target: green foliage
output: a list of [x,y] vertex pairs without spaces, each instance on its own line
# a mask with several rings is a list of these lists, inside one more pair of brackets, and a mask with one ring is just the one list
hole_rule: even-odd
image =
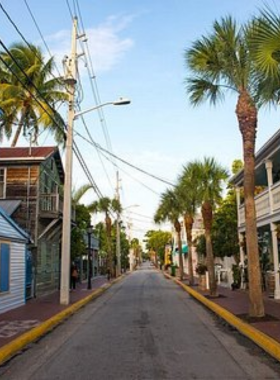
[[[0,65],[0,108],[3,112],[0,117],[0,141],[5,135],[9,140],[16,125],[16,132],[13,139],[12,146],[16,145],[18,139],[21,134],[25,135],[30,132],[35,143],[36,143],[41,128],[45,128],[52,132],[57,142],[64,144],[64,123],[62,118],[58,112],[54,108],[57,104],[68,100],[68,95],[64,90],[64,84],[61,78],[54,78],[50,75],[54,67],[54,59],[52,58],[45,62],[42,52],[40,48],[30,44],[27,46],[22,43],[15,43],[9,49],[9,53],[1,51],[1,57],[5,64],[1,60]],[[39,102],[29,94],[34,94],[34,84],[43,97],[39,97]]]
[[172,239],[172,234],[169,232],[160,230],[154,231],[156,230],[150,230],[145,234],[146,240],[145,238],[146,248],[149,250],[154,250],[157,254],[158,258],[159,258],[161,263],[165,262],[164,261],[165,246],[171,243]]
[[202,263],[198,263],[195,269],[196,273],[200,275],[204,275],[205,274],[207,270],[207,266],[206,265]]
[[204,234],[197,236],[195,243],[197,253],[200,259],[204,258],[206,255],[206,241],[205,236]]
[[243,161],[239,159],[235,159],[232,164],[231,170],[232,170],[233,175],[237,174],[242,168],[243,170],[244,165]]
[[72,229],[71,234],[71,258],[74,259],[81,256],[81,255],[85,254],[86,250],[86,245],[84,241],[84,237],[87,228],[90,223],[91,218],[86,206],[84,205],[77,205],[76,208],[76,226]]
[[239,249],[237,227],[237,209],[235,193],[230,189],[226,197],[222,202],[219,208],[215,211],[211,234],[212,238],[213,250],[215,257],[235,256],[239,254]]

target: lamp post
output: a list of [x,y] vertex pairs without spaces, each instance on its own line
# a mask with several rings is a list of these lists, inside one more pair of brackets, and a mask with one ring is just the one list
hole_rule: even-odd
[[77,73],[77,39],[81,37],[77,33],[77,18],[73,18],[73,23],[71,55],[65,62],[67,69],[67,77],[64,79],[67,86],[69,95],[68,118],[68,124],[66,133],[65,156],[65,170],[64,193],[63,215],[62,238],[61,263],[60,303],[63,305],[68,305],[70,301],[70,297],[69,293],[70,287],[70,251],[71,247],[70,243],[71,239],[71,199],[72,183],[73,149],[73,130],[74,120],[82,114],[95,110],[107,105],[123,105],[130,104],[130,100],[122,98],[116,101],[107,102],[76,113],[74,109],[75,99],[76,71]]
[[87,289],[92,289],[91,278],[91,243],[91,238],[93,230],[93,229],[92,225],[89,225],[87,229],[88,237],[88,259],[87,272],[87,276],[88,282]]

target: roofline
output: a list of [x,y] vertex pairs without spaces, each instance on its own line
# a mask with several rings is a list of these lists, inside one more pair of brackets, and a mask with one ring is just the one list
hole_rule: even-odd
[[[0,207],[0,215],[4,218],[5,218],[8,223],[14,227],[17,231],[18,232],[22,235],[23,239],[21,239],[27,243],[32,241],[30,237],[29,234],[20,227],[17,224],[11,217],[7,215],[5,211]],[[14,240],[20,240],[16,238],[15,238]]]
[[[270,152],[272,153],[273,149],[273,145],[275,145],[276,144],[278,139],[280,139],[280,129],[278,129],[262,146],[255,154],[255,168],[259,165],[264,158],[267,157]],[[237,185],[239,183],[243,181],[244,174],[244,168],[237,173],[229,179],[229,182]]]

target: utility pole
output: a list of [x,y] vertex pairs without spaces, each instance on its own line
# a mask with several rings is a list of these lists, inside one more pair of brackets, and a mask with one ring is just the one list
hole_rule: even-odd
[[[116,275],[117,277],[121,275],[121,253],[120,234],[120,215],[119,211],[117,211],[116,230],[116,254],[117,260]],[[119,203],[120,202],[119,187],[119,181],[120,183],[119,177],[119,173],[117,170],[116,175],[117,180],[116,191],[116,199]]]
[[67,70],[65,81],[69,95],[68,116],[68,120],[65,151],[65,172],[64,191],[63,214],[62,248],[61,261],[61,272],[60,295],[60,304],[64,305],[68,305],[70,300],[69,290],[70,292],[70,267],[71,245],[71,225],[72,203],[71,190],[72,192],[72,178],[73,156],[73,127],[75,114],[74,109],[74,102],[76,78],[77,52],[77,20],[76,16],[73,20],[73,24],[71,48],[71,56],[66,60]]

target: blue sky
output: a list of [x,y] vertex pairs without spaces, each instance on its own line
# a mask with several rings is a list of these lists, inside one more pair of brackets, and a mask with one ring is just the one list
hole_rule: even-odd
[[[123,96],[131,99],[131,105],[119,107],[107,106],[103,109],[113,152],[125,160],[157,176],[175,182],[184,164],[194,159],[212,155],[229,170],[233,159],[242,158],[241,138],[235,114],[235,97],[229,95],[225,102],[213,108],[206,104],[196,108],[190,107],[184,88],[184,80],[187,74],[184,62],[184,52],[193,41],[209,31],[214,20],[229,14],[242,23],[264,6],[264,2],[256,0],[144,0],[140,1],[116,0],[89,1],[79,0],[82,22],[87,34],[89,49],[96,77],[101,103],[111,101]],[[66,0],[2,0],[2,4],[27,40],[43,47],[43,43],[26,6],[28,4],[61,71],[62,57],[70,54],[71,18]],[[153,216],[159,201],[159,194],[166,190],[166,185],[116,161],[118,165],[121,179],[121,203],[128,208],[123,218],[132,222],[132,236],[141,237],[144,231],[154,227],[149,218]],[[101,162],[95,148],[76,135],[75,139],[95,180],[103,195],[113,197],[116,184],[115,167],[104,157]],[[257,150],[279,127],[279,109],[266,109],[260,112],[257,139]],[[83,58],[78,60],[83,90],[82,110],[95,104]],[[93,139],[106,149],[106,143],[97,112],[92,112],[85,117]],[[8,46],[15,41],[20,41],[20,37],[0,8],[1,40]],[[73,185],[77,187],[88,182],[74,159]],[[77,119],[74,130],[83,136],[87,136],[81,121]],[[42,134],[40,144],[50,145],[54,143],[50,137]],[[86,203],[97,198],[93,192],[84,197]],[[271,8],[279,11],[275,1],[265,1]],[[68,3],[73,13],[77,1],[69,0]],[[19,145],[28,145],[23,138]],[[66,108],[63,113],[66,119]],[[136,204],[140,206],[127,207]]]

